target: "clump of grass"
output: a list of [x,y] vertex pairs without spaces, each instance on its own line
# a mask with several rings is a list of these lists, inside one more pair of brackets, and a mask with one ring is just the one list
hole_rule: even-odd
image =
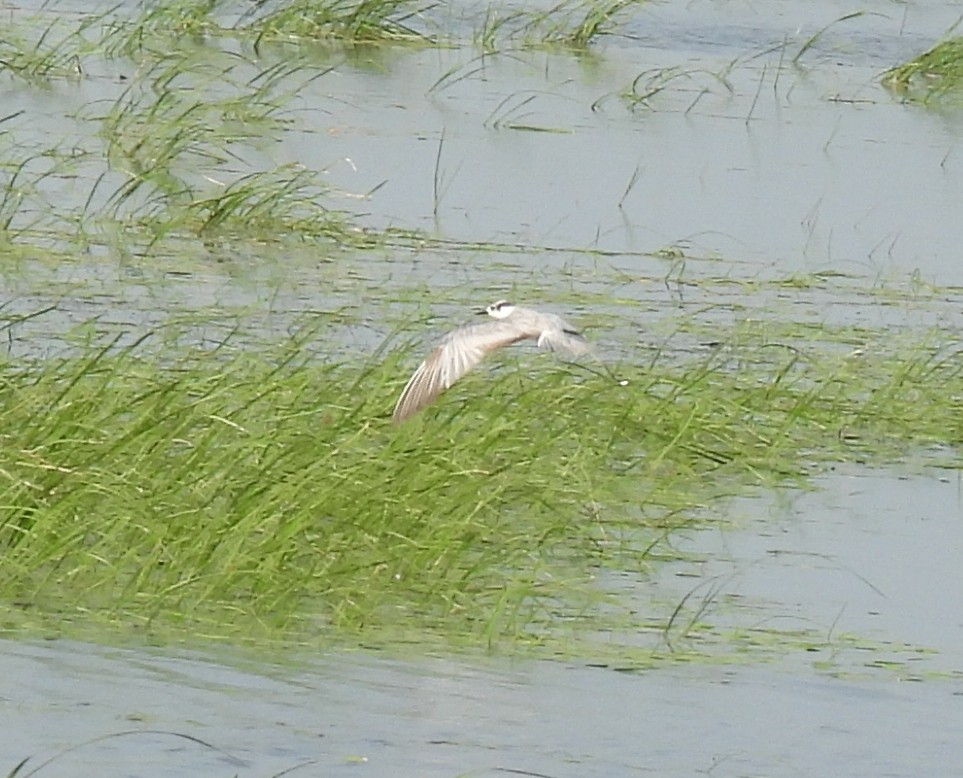
[[327,627],[354,627],[446,617],[497,622],[503,610],[518,610],[522,592],[548,585],[555,562],[537,559],[536,548],[560,544],[561,506],[585,495],[564,484],[531,492],[532,483],[546,480],[545,467],[531,468],[523,479],[511,471],[524,430],[507,437],[508,448],[495,449],[492,431],[470,446],[452,446],[444,437],[428,445],[387,423],[393,390],[382,365],[353,368],[306,363],[295,346],[253,359],[240,354],[191,353],[163,367],[131,348],[113,354],[109,344],[56,363],[7,372],[3,394],[15,416],[43,421],[3,441],[6,501],[0,539],[6,561],[3,586],[16,602],[46,607],[83,595],[75,612],[107,612],[120,621],[195,624],[240,613],[287,628],[300,621]]
[[44,22],[40,17],[15,25],[5,23],[0,36],[0,70],[30,83],[44,83],[56,78],[77,78],[84,74],[83,59],[98,48],[89,31],[101,23],[107,13],[86,14],[79,23],[69,25],[59,18]]
[[133,19],[114,18],[106,28],[100,42],[103,53],[109,57],[125,56],[135,58],[147,52],[162,55],[170,51],[172,42],[181,43],[184,38],[200,38],[204,36],[221,34],[223,30],[215,14],[222,0],[169,0],[162,3],[146,3],[139,16]]
[[[610,33],[616,27],[616,17],[629,8],[638,4],[633,0],[596,0],[592,2],[574,4],[563,2],[545,15],[547,26],[544,35],[545,43],[565,45],[577,48],[584,48],[601,36]],[[551,17],[557,13],[561,13],[562,18],[553,22]]]
[[476,35],[477,43],[488,52],[497,51],[507,40],[517,47],[555,46],[583,49],[603,35],[611,33],[617,25],[617,18],[636,3],[631,0],[563,0],[550,9],[539,11],[516,10],[501,16],[495,9],[489,9],[481,29]]
[[387,43],[431,43],[430,37],[410,23],[421,12],[413,0],[297,0],[293,2],[259,2],[239,11],[237,5],[223,0],[177,0],[169,3],[148,5],[136,19],[115,19],[104,37],[104,48],[108,55],[136,57],[168,52],[172,43],[179,43],[185,37],[198,39],[236,37],[254,41],[256,47],[260,42],[317,42],[342,45]]
[[175,192],[186,188],[183,175],[203,161],[211,169],[239,159],[239,144],[265,144],[288,123],[281,117],[283,101],[273,94],[277,79],[265,79],[256,84],[238,85],[231,79],[230,70],[215,68],[210,73],[193,69],[184,56],[175,53],[156,63],[120,96],[101,119],[101,135],[106,142],[108,158],[138,180],[152,180],[160,189]]
[[[91,105],[79,119],[96,125],[104,149],[90,149],[73,144],[69,149],[43,148],[14,121],[16,114],[1,118],[5,131],[0,134],[0,149],[11,151],[0,165],[0,239],[7,243],[27,239],[51,245],[86,245],[122,232],[137,251],[160,250],[172,240],[218,235],[235,239],[275,240],[295,235],[302,239],[321,239],[341,244],[371,244],[371,234],[355,227],[348,214],[330,207],[329,191],[320,173],[291,165],[272,166],[265,151],[295,122],[287,109],[294,95],[307,83],[328,72],[319,68],[302,75],[302,65],[282,60],[263,68],[242,55],[221,50],[178,45],[150,52],[123,93],[104,111],[99,103]],[[214,3],[191,4],[197,18],[206,18],[216,10]],[[112,29],[105,40],[127,51],[129,41],[121,45]],[[62,197],[68,188],[74,197]]]
[[321,41],[345,43],[414,42],[428,42],[427,36],[411,27],[410,20],[419,13],[414,3],[409,0],[297,0],[293,2],[260,2],[234,29],[258,40]]
[[356,241],[363,238],[363,233],[349,229],[347,215],[326,208],[322,202],[325,191],[315,172],[295,166],[283,166],[264,173],[255,173],[242,177],[211,196],[194,199],[185,210],[199,235],[221,232],[262,235],[281,232],[295,233],[302,238],[327,238],[339,242]]
[[191,72],[191,88],[186,86],[184,54],[175,53],[155,61],[139,81],[129,87],[100,121],[112,174],[102,174],[94,189],[114,186],[104,203],[93,209],[94,191],[88,198],[88,212],[96,212],[96,218],[141,227],[157,242],[173,234],[257,236],[265,239],[296,231],[301,237],[324,238],[342,242],[356,242],[360,234],[343,213],[330,209],[324,202],[328,191],[317,172],[289,165],[238,174],[246,167],[245,158],[268,144],[291,123],[282,110],[291,94],[280,91],[292,73],[282,63],[239,85],[231,77],[234,61],[226,71],[215,67],[212,72]]
[[962,397],[946,393],[963,368],[959,353],[938,360],[922,346],[876,357],[816,353],[802,360],[798,351],[735,343],[707,358],[647,366],[619,365],[617,381],[606,373],[539,362],[531,371],[510,368],[467,377],[426,412],[400,427],[390,424],[390,408],[411,364],[405,351],[365,364],[317,362],[307,344],[326,337],[323,329],[309,328],[280,344],[209,349],[186,346],[183,337],[120,347],[114,342],[85,342],[67,357],[31,364],[7,363],[0,370],[0,395],[6,422],[0,440],[0,600],[6,625],[50,621],[158,634],[222,636],[251,632],[318,642],[361,631],[373,640],[434,634],[453,641],[552,640],[556,622],[595,624],[601,594],[591,581],[598,566],[639,570],[667,531],[697,520],[714,500],[755,485],[785,482],[834,460],[895,458],[913,444],[957,443],[963,434]]
[[963,81],[963,37],[955,37],[943,41],[929,50],[907,62],[890,69],[883,74],[881,84],[905,99],[923,102],[927,102],[955,95],[959,96]]

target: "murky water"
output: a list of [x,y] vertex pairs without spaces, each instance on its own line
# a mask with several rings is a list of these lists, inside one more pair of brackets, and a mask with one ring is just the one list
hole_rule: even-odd
[[[702,310],[708,319],[791,313],[802,320],[953,331],[961,326],[959,293],[944,289],[934,298],[871,296],[915,272],[942,286],[962,286],[963,113],[900,105],[877,85],[881,70],[932,44],[960,15],[957,3],[717,2],[647,3],[596,57],[524,50],[482,59],[472,48],[408,50],[353,59],[299,90],[292,106],[299,120],[270,151],[272,159],[323,171],[350,210],[364,209],[370,225],[420,228],[449,240],[504,243],[503,250],[391,248],[374,259],[322,256],[315,245],[287,246],[276,256],[210,245],[191,259],[161,256],[148,263],[92,255],[53,267],[27,259],[4,279],[6,314],[25,313],[54,301],[57,313],[19,326],[14,343],[27,351],[38,338],[98,315],[104,327],[149,328],[173,311],[218,311],[270,332],[307,310],[331,314],[338,344],[362,354],[387,333],[386,319],[425,306],[442,315],[507,289],[550,300],[574,291],[610,303],[592,314],[611,352],[672,330],[672,317]],[[37,775],[269,775],[304,764],[295,774],[425,776],[534,774],[554,776],[669,775],[947,775],[963,760],[963,600],[958,596],[963,517],[957,473],[855,470],[820,478],[815,491],[726,504],[725,529],[701,530],[677,541],[700,560],[665,568],[656,579],[618,581],[627,599],[673,601],[696,589],[715,628],[758,632],[775,644],[747,650],[748,665],[671,665],[643,673],[574,663],[386,659],[358,652],[247,670],[225,661],[61,643],[0,643],[0,773],[30,755],[32,767],[74,745]],[[107,66],[103,74],[49,91],[2,83],[4,112],[26,111],[3,129],[38,144],[40,125],[86,140],[82,108],[118,96],[123,87]],[[750,298],[739,282],[829,270],[853,277],[806,290],[775,288]],[[666,87],[632,109],[619,94],[635,80],[639,89]],[[836,23],[792,65],[809,36],[854,10],[864,14]],[[795,651],[769,633],[804,632]],[[681,248],[687,260],[644,255],[668,246]],[[510,252],[526,243],[556,252]],[[66,197],[84,187],[61,182]]]
[[[0,666],[5,681],[0,706],[0,764],[11,765],[29,755],[32,767],[56,755],[40,776],[114,775],[163,776],[271,775],[293,768],[306,775],[433,776],[527,774],[561,777],[628,775],[948,775],[958,765],[963,745],[963,682],[960,674],[914,683],[875,663],[876,653],[828,646],[818,655],[804,653],[776,665],[681,665],[638,674],[574,663],[488,660],[472,662],[427,658],[402,661],[364,653],[338,654],[276,667],[267,662],[255,671],[192,657],[107,649],[60,641],[46,644],[2,643]],[[884,577],[896,558],[909,569],[919,560],[914,549],[934,546],[899,530],[931,525],[920,537],[949,534],[938,557],[958,559],[962,534],[958,501],[950,511],[939,500],[925,501],[909,516],[890,509],[877,516],[841,479],[837,487],[814,500],[851,520],[820,523],[798,513],[799,503],[772,519],[777,536],[762,553],[740,532],[730,535],[725,562],[750,570],[740,594],[772,618],[824,620],[827,632],[870,624],[883,637],[925,639],[949,650],[937,661],[958,663],[962,613],[956,596],[918,606],[918,594],[933,596],[932,580],[914,568]],[[899,481],[916,497],[943,482],[926,479]],[[787,565],[788,553],[809,554],[815,564]],[[830,663],[833,673],[807,670],[818,658]],[[939,559],[927,569],[945,572]],[[870,476],[863,489],[881,481]]]
[[[963,607],[955,591],[963,542],[963,499],[958,478],[940,470],[916,475],[854,468],[819,480],[819,490],[737,502],[728,529],[702,530],[678,541],[694,560],[664,568],[658,578],[623,586],[625,596],[650,609],[653,597],[679,597],[703,583],[716,587],[703,619],[726,629],[755,630],[763,640],[737,661],[668,663],[647,671],[578,662],[393,658],[365,651],[240,662],[166,652],[107,649],[68,641],[0,643],[0,765],[12,765],[28,755],[43,776],[115,775],[170,776],[269,775],[295,767],[309,775],[451,776],[526,773],[551,776],[670,775],[950,775],[963,754]],[[774,632],[805,634],[806,649],[785,640],[764,642]],[[675,634],[671,639],[683,651],[689,638]]]
[[[959,145],[963,116],[908,108],[895,102],[876,83],[885,66],[924,48],[955,21],[959,10],[950,4],[860,6],[842,3],[768,4],[696,2],[648,4],[600,60],[553,54],[497,57],[480,64],[470,50],[411,54],[378,80],[356,72],[325,86],[347,108],[328,117],[318,129],[328,131],[325,150],[353,163],[335,166],[330,173],[347,190],[364,192],[385,181],[369,205],[378,221],[439,228],[447,236],[470,240],[596,247],[614,251],[652,251],[678,243],[690,254],[748,261],[756,271],[830,268],[872,277],[916,270],[949,285],[963,280],[956,249],[963,238],[956,205],[963,194]],[[640,75],[675,67],[686,72],[643,106],[630,111],[617,95]],[[856,9],[869,13],[834,26],[794,67],[788,63],[817,29]],[[444,185],[436,220],[431,219],[435,163],[442,130],[445,134],[438,171]],[[437,79],[454,68],[456,74],[438,85]],[[317,146],[312,137],[298,156]],[[515,125],[549,131],[512,130]]]
[[[813,492],[780,492],[769,499],[732,502],[726,516],[733,524],[698,530],[676,544],[682,549],[693,549],[695,560],[662,569],[657,586],[663,591],[675,589],[680,598],[697,586],[700,594],[713,592],[706,609],[718,626],[758,631],[764,647],[766,631],[808,633],[815,641],[800,658],[821,671],[866,677],[881,669],[910,680],[948,675],[963,680],[963,604],[939,592],[957,577],[958,560],[963,549],[963,485],[956,471],[900,472],[849,466],[815,480]],[[854,644],[843,636],[860,636]]]
[[[33,269],[7,279],[8,292],[25,311],[56,301],[67,324],[101,314],[124,323],[155,322],[154,311],[251,310],[273,305],[272,312],[350,309],[375,324],[373,333],[363,333],[359,349],[369,348],[385,335],[382,311],[372,311],[372,298],[387,302],[393,288],[433,289],[430,306],[444,315],[506,291],[551,298],[566,288],[646,300],[652,291],[644,285],[625,288],[626,282],[675,275],[688,280],[781,278],[793,272],[846,272],[864,289],[920,272],[923,281],[963,286],[957,247],[963,243],[963,223],[957,213],[963,190],[959,151],[963,114],[901,105],[877,85],[882,68],[926,47],[957,19],[955,4],[779,4],[648,3],[603,45],[604,57],[530,51],[480,58],[473,48],[399,50],[357,54],[326,77],[301,84],[286,113],[295,123],[266,148],[247,149],[248,163],[297,163],[325,173],[337,207],[364,211],[367,224],[421,229],[455,243],[448,250],[387,249],[391,262],[331,257],[312,245],[265,248],[253,257],[235,246],[198,245],[191,258],[160,256],[145,266],[127,260]],[[25,113],[3,125],[23,153],[71,143],[94,149],[95,120],[127,87],[113,62],[84,80],[46,90],[0,84],[5,105]],[[82,200],[101,169],[86,163],[74,177],[52,179],[57,197]],[[310,51],[265,47],[257,55],[241,46],[253,72],[292,55],[311,63]],[[509,253],[458,247],[457,241],[554,247],[558,251]],[[638,78],[638,89],[666,87],[632,110],[620,96]],[[636,314],[645,326],[666,314],[667,293]],[[683,250],[685,262],[643,255],[671,246]],[[819,304],[821,317],[851,315],[851,306]],[[795,65],[791,62],[814,33],[829,28]],[[63,135],[61,142],[35,131],[47,123]],[[259,324],[285,329],[284,317]],[[856,9],[864,15],[832,23]],[[102,184],[93,203],[111,191]]]

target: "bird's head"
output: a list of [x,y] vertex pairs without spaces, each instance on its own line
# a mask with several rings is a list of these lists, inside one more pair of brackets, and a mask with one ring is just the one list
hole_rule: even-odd
[[488,306],[483,312],[496,319],[504,319],[511,315],[514,311],[516,306],[510,302],[505,300],[500,300]]

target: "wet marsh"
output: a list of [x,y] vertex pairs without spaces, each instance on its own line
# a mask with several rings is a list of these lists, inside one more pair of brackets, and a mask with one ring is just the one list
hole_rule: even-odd
[[[882,626],[844,608],[878,609],[886,571],[853,551],[868,539],[810,496],[825,493],[854,513],[874,500],[846,502],[846,472],[868,484],[934,473],[949,503],[963,428],[960,138],[963,128],[954,100],[953,4],[860,11],[832,1],[759,13],[748,4],[564,2],[540,8],[361,2],[237,3],[209,0],[105,8],[5,8],[0,50],[0,248],[3,258],[0,471],[0,626],[25,648],[8,651],[12,663],[42,663],[29,640],[42,637],[157,648],[148,665],[184,648],[313,667],[304,657],[362,647],[396,657],[399,667],[347,660],[345,673],[385,674],[400,689],[431,687],[428,653],[447,663],[550,658],[623,671],[641,700],[656,668],[699,686],[713,667],[785,663],[796,675],[959,682],[953,630],[912,630],[904,613]],[[564,314],[596,344],[600,359],[566,363],[521,345],[498,355],[402,426],[389,420],[397,394],[432,342],[479,306],[506,297]],[[821,584],[845,564],[817,566],[807,595],[789,587],[808,559],[854,557],[839,613],[827,613]],[[476,706],[510,669],[467,666],[440,674]],[[536,751],[545,762],[516,762],[535,772],[588,775],[590,760]],[[347,740],[334,772],[390,742]],[[873,508],[914,560],[927,558],[900,533],[903,513]],[[607,752],[596,773],[637,764],[625,748]],[[456,775],[468,768],[456,755],[430,774]],[[315,759],[311,746],[294,736],[284,752]],[[646,765],[682,769],[652,745]],[[254,764],[273,747],[234,743]],[[417,746],[400,774],[423,775]],[[920,600],[951,584],[922,580]],[[908,505],[939,506],[893,488]],[[106,733],[76,729],[72,743]],[[739,769],[780,773],[750,760]]]
[[162,330],[124,347],[95,337],[75,344],[72,354],[27,364],[6,363],[3,399],[8,424],[2,462],[7,494],[2,540],[9,625],[70,629],[156,631],[158,639],[191,634],[287,638],[323,645],[344,630],[370,632],[449,634],[455,643],[554,642],[553,623],[593,622],[594,604],[606,596],[594,583],[599,567],[647,570],[650,555],[672,554],[662,540],[673,528],[699,522],[714,501],[753,488],[796,482],[836,461],[888,461],[908,449],[953,445],[962,433],[947,408],[946,387],[959,379],[963,355],[913,340],[889,350],[870,341],[848,351],[791,345],[792,327],[781,337],[749,330],[681,360],[663,360],[655,353],[615,363],[616,378],[599,368],[510,358],[492,375],[471,375],[441,398],[437,406],[399,427],[388,416],[409,364],[409,350],[394,348],[368,364],[322,362],[304,343],[324,340],[324,327],[306,325],[292,340],[251,348],[251,343],[184,346],[185,336]]

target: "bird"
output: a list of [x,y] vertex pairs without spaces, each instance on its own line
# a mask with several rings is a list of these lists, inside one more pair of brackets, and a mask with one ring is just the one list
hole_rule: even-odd
[[506,300],[499,300],[476,313],[490,316],[490,320],[465,324],[446,334],[415,371],[400,394],[393,413],[393,422],[398,423],[409,418],[434,401],[439,395],[472,369],[489,353],[507,345],[526,339],[536,340],[537,346],[577,357],[591,351],[591,345],[574,327],[557,314],[543,312],[518,306]]

